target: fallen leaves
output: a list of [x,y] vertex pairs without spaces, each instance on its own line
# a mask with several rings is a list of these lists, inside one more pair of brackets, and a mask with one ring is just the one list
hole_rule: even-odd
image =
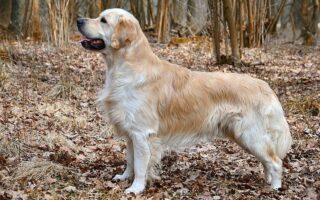
[[267,81],[277,93],[284,107],[294,140],[294,144],[284,163],[283,190],[276,192],[270,189],[263,179],[263,169],[257,160],[227,140],[217,140],[210,144],[200,144],[191,148],[187,151],[167,152],[162,161],[161,179],[150,183],[147,189],[141,196],[133,197],[124,196],[123,192],[132,182],[126,181],[115,183],[110,181],[115,174],[123,172],[125,165],[125,145],[123,141],[114,139],[112,135],[113,129],[102,118],[95,103],[97,94],[104,82],[104,68],[102,59],[97,54],[89,53],[72,44],[67,48],[49,48],[44,44],[37,44],[29,42],[9,46],[11,59],[0,72],[0,199],[125,199],[129,198],[158,199],[224,199],[228,197],[232,199],[315,199],[319,197],[320,189],[320,117],[319,113],[320,97],[320,61],[318,57],[320,46],[306,48],[295,45],[283,45],[271,47],[267,49],[244,49],[243,54],[245,63],[264,63],[260,65],[234,67],[229,65],[215,65],[207,46],[190,40],[185,44],[177,44],[166,46],[158,44],[152,44],[155,53],[162,58],[194,70],[205,71],[219,71],[245,73]]

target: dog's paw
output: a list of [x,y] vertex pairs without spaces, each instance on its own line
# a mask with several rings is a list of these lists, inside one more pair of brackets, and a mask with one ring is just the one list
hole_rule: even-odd
[[117,181],[115,182],[119,181],[123,181],[132,178],[130,177],[133,177],[128,174],[117,174],[119,175],[115,175],[112,180],[113,181]]
[[281,189],[281,181],[272,181],[271,187],[273,188],[271,189],[277,190]]
[[143,184],[133,184],[133,185],[125,190],[125,194],[135,193],[134,194],[136,195],[141,193],[145,189],[145,185]]

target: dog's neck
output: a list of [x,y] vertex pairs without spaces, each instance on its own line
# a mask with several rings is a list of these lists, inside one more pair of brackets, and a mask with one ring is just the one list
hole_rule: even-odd
[[[149,63],[154,63],[158,61],[159,59],[153,52],[149,43],[147,39],[143,33],[141,33],[142,36],[136,41],[128,46],[129,47],[118,49],[109,49],[105,52],[101,53],[104,55],[103,57],[107,66],[108,70],[112,69],[112,71],[117,71],[119,67],[125,65],[128,67],[139,67],[139,62],[140,62],[146,58],[151,62]],[[150,67],[153,67],[155,65],[150,64]],[[134,63],[138,61],[137,65]]]

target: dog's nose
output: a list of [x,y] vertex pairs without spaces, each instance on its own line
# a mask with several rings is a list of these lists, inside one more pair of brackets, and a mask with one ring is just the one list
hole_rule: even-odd
[[84,23],[84,19],[83,18],[79,18],[78,20],[77,18],[77,26],[82,26]]

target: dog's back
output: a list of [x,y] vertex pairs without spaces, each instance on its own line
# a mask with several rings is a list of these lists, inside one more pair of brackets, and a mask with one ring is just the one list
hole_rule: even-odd
[[[249,76],[230,73],[224,73],[216,72],[212,73],[200,72],[192,72],[174,65],[166,63],[165,67],[166,74],[161,81],[167,84],[159,84],[163,87],[158,89],[156,94],[151,94],[158,96],[158,112],[160,120],[159,135],[164,138],[169,146],[186,145],[198,142],[197,139],[210,138],[218,136],[226,136],[236,140],[244,132],[240,130],[244,123],[253,123],[262,124],[259,127],[261,133],[269,134],[274,140],[282,135],[290,136],[287,123],[284,118],[282,108],[275,94],[266,82]],[[290,145],[289,141],[287,145],[280,145],[285,149],[278,154],[282,158]]]

